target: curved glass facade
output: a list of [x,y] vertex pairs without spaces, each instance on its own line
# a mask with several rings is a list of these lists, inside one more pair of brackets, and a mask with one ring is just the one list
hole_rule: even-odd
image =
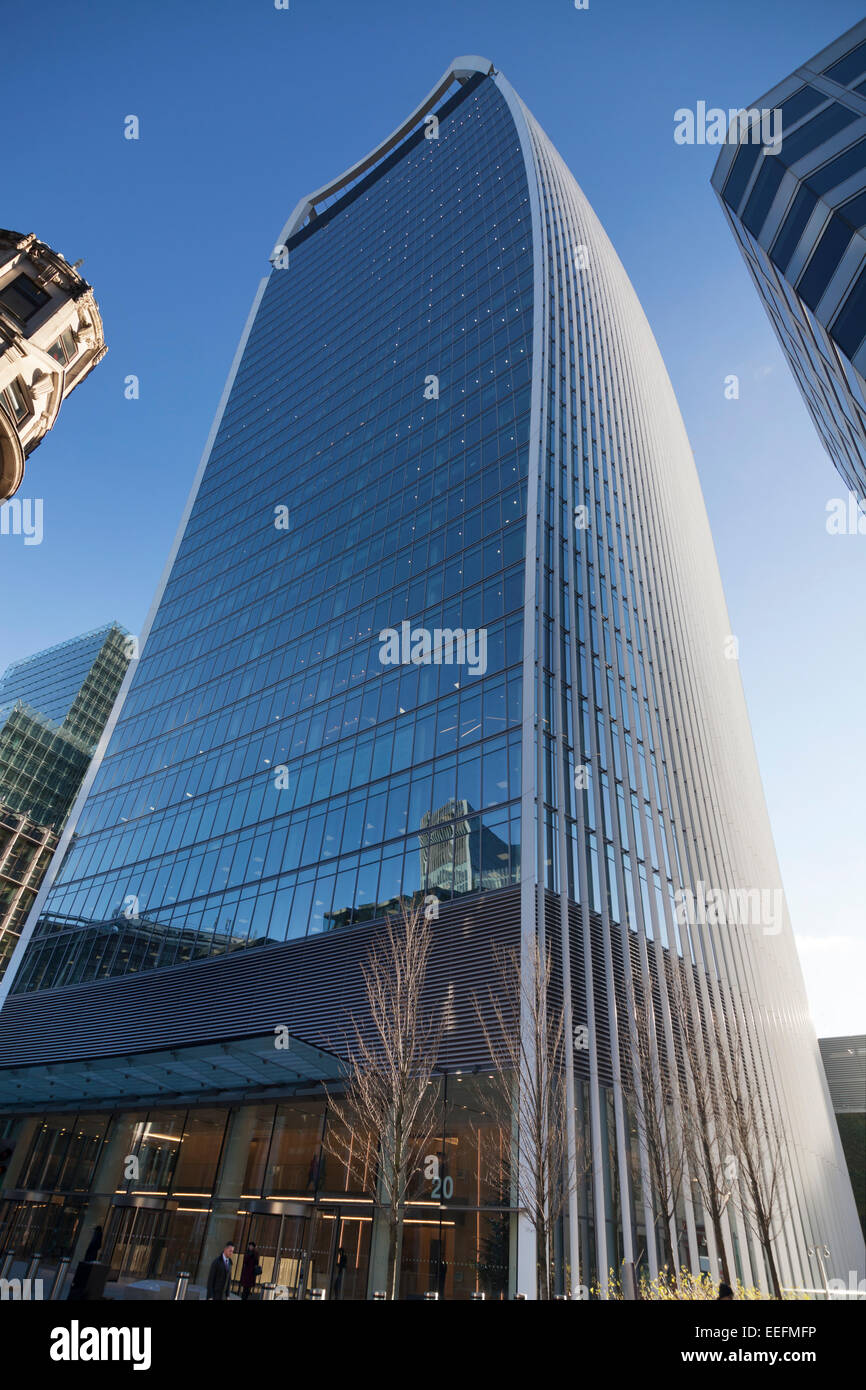
[[[393,157],[289,242],[288,264],[270,275],[169,581],[112,740],[45,911],[19,989],[44,988],[315,933],[378,916],[401,895],[429,889],[444,898],[518,881],[523,580],[532,328],[532,258],[526,170],[506,105],[493,83],[475,83],[440,110],[437,140],[418,132]],[[486,672],[445,664],[383,666],[378,633],[407,621],[424,629],[484,629]]]

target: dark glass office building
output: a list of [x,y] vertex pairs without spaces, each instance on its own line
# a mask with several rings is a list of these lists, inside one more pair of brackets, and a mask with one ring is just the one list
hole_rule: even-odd
[[[725,143],[711,180],[823,442],[848,487],[861,501],[866,498],[866,19],[811,59],[748,108],[753,122],[742,126],[740,143]],[[780,112],[781,144],[778,152],[757,137],[761,111]]]
[[128,666],[127,634],[115,622],[11,664],[0,680],[0,978],[18,941],[20,929],[32,907],[44,873],[104,729]]
[[818,1040],[830,1095],[848,1165],[862,1228],[866,1235],[866,1034],[825,1037]]
[[[535,1291],[535,1234],[485,1158],[487,1048],[471,1002],[494,978],[494,948],[530,957],[538,934],[555,957],[555,995],[565,1010],[569,1147],[585,1157],[556,1234],[556,1287],[577,1296],[629,1262],[656,1274],[664,1247],[635,1112],[630,1000],[653,1010],[659,1076],[675,1064],[670,993],[685,993],[705,1052],[723,1046],[733,1021],[749,1041],[747,1064],[767,1110],[784,1130],[787,1207],[777,1252],[785,1281],[814,1283],[808,1245],[831,1232],[841,1266],[855,1258],[851,1193],[827,1101],[787,917],[768,924],[679,921],[678,894],[711,883],[735,892],[779,883],[736,663],[726,659],[727,615],[692,454],[657,347],[624,270],[574,178],[503,76],[485,59],[460,58],[390,139],[295,207],[255,300],[139,659],[85,805],[66,833],[51,893],[32,916],[0,1020],[0,1107],[11,1152],[0,1200],[0,1248],[79,1257],[97,1221],[114,1290],[188,1270],[198,1285],[224,1240],[256,1241],[264,1279],[294,1290],[332,1289],[336,1251],[347,1253],[342,1296],[364,1299],[383,1286],[382,1241],[370,1185],[332,1159],[323,1141],[333,1120],[321,1082],[335,1083],[345,1018],[364,1014],[361,963],[400,898],[438,900],[428,981],[430,1000],[448,1001],[448,1025],[437,1060],[439,1187],[415,1173],[401,1250],[401,1294],[498,1297]],[[718,1271],[715,1235],[686,1183],[669,1239],[690,1268]],[[762,1255],[731,1202],[722,1238],[743,1281],[767,1284]]]

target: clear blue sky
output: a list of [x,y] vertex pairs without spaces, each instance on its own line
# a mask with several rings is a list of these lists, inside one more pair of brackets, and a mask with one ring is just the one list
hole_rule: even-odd
[[[599,214],[641,298],[666,360],[691,437],[714,531],[780,858],[819,1033],[863,1031],[864,898],[866,894],[863,708],[866,679],[866,537],[829,537],[824,528],[826,504],[843,486],[821,446],[708,183],[717,150],[673,143],[673,112],[701,100],[723,108],[745,106],[863,16],[858,0],[732,0],[721,6],[685,0],[590,0],[589,11],[575,11],[572,0],[442,0],[430,6],[395,0],[291,0],[290,11],[276,11],[271,0],[91,0],[79,7],[48,0],[35,11],[12,7],[3,18],[7,151],[3,223],[41,238],[84,267],[103,312],[110,354],[64,406],[58,426],[31,458],[21,495],[44,498],[45,537],[40,547],[0,536],[0,665],[115,618],[135,632],[142,624],[174,533],[253,294],[284,221],[299,197],[347,166],[395,127],[460,52],[487,55],[505,72],[563,154]],[[141,400],[125,401],[122,380],[131,372],[141,379]],[[741,377],[740,400],[725,400],[722,380],[730,372]],[[141,118],[140,142],[122,139],[127,114]]]

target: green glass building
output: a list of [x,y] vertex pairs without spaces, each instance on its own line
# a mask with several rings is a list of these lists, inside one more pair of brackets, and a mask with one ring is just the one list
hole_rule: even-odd
[[11,664],[0,680],[0,976],[4,971],[87,770],[115,700],[128,663],[127,633],[113,622]]

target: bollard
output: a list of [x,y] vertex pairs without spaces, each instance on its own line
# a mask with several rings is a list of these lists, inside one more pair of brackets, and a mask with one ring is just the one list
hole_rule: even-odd
[[188,1285],[190,1276],[189,1272],[181,1271],[177,1276],[173,1299],[177,1301],[185,1300]]
[[262,1301],[274,1301],[274,1297],[275,1283],[267,1283],[262,1286]]
[[387,1301],[387,1296],[386,1291],[379,1291],[375,1291],[373,1295],[373,1301]]
[[484,1291],[474,1291],[470,1293],[470,1301],[485,1301],[486,1296]]
[[0,1278],[7,1278],[10,1272],[13,1263],[15,1259],[15,1251],[11,1249],[6,1252],[3,1261],[2,1268],[0,1268]]
[[317,1288],[312,1290],[310,1296],[312,1301],[325,1301],[327,1296],[327,1292],[325,1288]]
[[59,1260],[57,1269],[52,1284],[49,1296],[50,1300],[59,1300],[61,1297],[62,1290],[68,1271],[70,1260],[70,1256],[64,1256]]
[[439,1300],[440,1296],[439,1291],[428,1290],[424,1295],[425,1300],[434,1301]]
[[33,1281],[37,1274],[38,1268],[42,1260],[42,1255],[38,1253],[32,1256],[31,1260],[26,1273],[26,1279]]

